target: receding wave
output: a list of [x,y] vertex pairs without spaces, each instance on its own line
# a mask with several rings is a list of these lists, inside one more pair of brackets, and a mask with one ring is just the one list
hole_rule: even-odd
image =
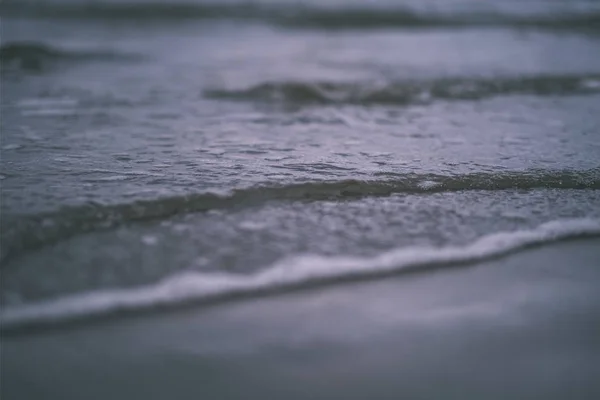
[[317,7],[299,4],[268,4],[250,1],[220,3],[216,1],[204,3],[150,1],[146,2],[68,2],[44,2],[37,0],[11,0],[3,2],[0,8],[5,16],[62,19],[126,21],[131,20],[150,22],[196,20],[240,20],[263,23],[281,27],[319,29],[378,29],[401,28],[453,28],[487,26],[546,29],[599,31],[600,13],[595,9],[584,12],[574,12],[527,15],[510,14],[494,12],[461,13],[420,12],[403,8],[367,7]]
[[9,66],[24,70],[40,71],[59,62],[67,62],[103,60],[118,60],[135,59],[135,56],[131,55],[108,51],[68,50],[55,47],[39,42],[8,42],[0,46],[0,60],[3,68]]
[[485,79],[445,79],[429,81],[411,81],[350,83],[328,82],[298,82],[294,81],[274,82],[267,82],[241,89],[225,89],[213,88],[205,90],[205,94],[208,98],[244,101],[255,101],[300,104],[311,103],[328,104],[390,104],[399,105],[422,104],[437,100],[473,100],[502,95],[564,95],[600,93],[600,74],[592,74],[581,76],[543,76]]
[[285,259],[254,275],[238,275],[227,273],[186,273],[173,276],[152,285],[135,288],[96,291],[54,299],[43,302],[10,307],[0,312],[0,326],[3,332],[18,332],[24,329],[118,314],[136,312],[191,303],[211,302],[243,296],[261,295],[314,285],[373,278],[396,273],[422,271],[482,261],[502,256],[523,248],[571,238],[600,236],[600,220],[596,219],[554,220],[534,229],[495,233],[485,236],[465,246],[399,248],[373,257],[366,258],[334,256],[306,255]]
[[1,262],[3,263],[24,252],[57,242],[82,233],[112,228],[127,223],[163,219],[174,215],[235,207],[260,205],[268,201],[298,201],[347,200],[370,196],[386,196],[398,193],[412,194],[476,190],[547,189],[600,189],[600,168],[582,171],[530,171],[468,174],[460,175],[408,174],[385,172],[380,173],[371,180],[321,181],[282,185],[260,185],[223,192],[208,192],[140,201],[130,203],[109,205],[88,204],[64,208],[54,213],[18,217],[2,216]]

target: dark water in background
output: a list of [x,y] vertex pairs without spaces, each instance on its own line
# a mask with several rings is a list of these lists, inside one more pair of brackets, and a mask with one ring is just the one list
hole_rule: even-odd
[[1,240],[3,326],[83,316],[304,284],[312,280],[327,280],[456,262],[483,260],[528,245],[576,236],[600,234],[600,2],[545,0],[507,1],[282,1],[57,1],[4,0],[0,6],[2,35]]

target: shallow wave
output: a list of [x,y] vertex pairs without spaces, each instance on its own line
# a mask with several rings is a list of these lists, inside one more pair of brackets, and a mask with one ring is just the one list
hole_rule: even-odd
[[139,57],[131,55],[108,51],[76,50],[67,50],[52,46],[39,42],[8,42],[0,45],[0,61],[3,67],[15,67],[22,70],[39,71],[46,69],[49,66],[61,62],[92,61],[100,61],[136,59]]
[[156,1],[130,3],[126,1],[120,2],[44,2],[33,0],[17,0],[3,4],[1,8],[4,14],[9,16],[91,20],[135,20],[139,21],[150,20],[186,20],[232,18],[237,19],[254,19],[262,16],[266,17],[276,10],[251,3],[231,4],[216,3],[211,4],[193,3],[162,2]]
[[211,302],[239,297],[266,294],[310,286],[351,280],[370,279],[391,274],[422,271],[484,261],[506,255],[517,250],[567,239],[600,235],[600,220],[596,219],[554,220],[534,229],[495,233],[483,237],[466,246],[430,247],[416,247],[400,248],[367,258],[335,256],[306,255],[285,259],[254,275],[238,275],[226,273],[186,273],[173,276],[152,285],[129,289],[104,290],[84,293],[33,304],[10,307],[0,312],[0,329],[5,332],[20,331],[24,329],[118,314],[136,312],[191,303]]
[[592,74],[580,76],[544,76],[480,79],[445,79],[430,81],[413,81],[349,83],[327,82],[267,82],[241,89],[227,89],[211,88],[204,91],[207,98],[247,101],[280,102],[299,104],[307,103],[332,104],[390,104],[399,105],[422,104],[437,100],[470,100],[486,98],[501,95],[564,95],[600,93],[600,75]]
[[269,201],[298,201],[347,200],[371,196],[387,196],[397,193],[418,194],[475,190],[548,189],[600,189],[600,168],[581,171],[527,171],[465,174],[461,175],[407,174],[388,172],[379,173],[371,180],[350,180],[311,182],[281,185],[263,185],[218,192],[207,192],[110,205],[92,204],[68,207],[53,213],[13,217],[4,215],[2,219],[2,233],[0,261],[4,263],[24,252],[57,242],[82,233],[111,228],[131,222],[165,219],[174,215],[235,207],[259,205]]
[[469,12],[452,13],[420,12],[402,8],[366,7],[331,8],[309,6],[305,4],[267,4],[250,1],[243,1],[235,3],[218,3],[160,2],[156,1],[140,2],[42,2],[34,0],[5,1],[1,8],[4,16],[90,20],[132,20],[152,22],[167,21],[232,19],[260,22],[282,27],[320,29],[378,29],[401,28],[457,28],[473,26],[492,26],[526,28],[599,31],[600,13],[594,9],[583,12],[570,12],[530,15],[524,15],[490,12],[469,13]]
[[493,13],[422,14],[405,10],[384,9],[309,10],[291,15],[280,16],[275,22],[280,25],[290,27],[334,30],[335,29],[378,29],[401,28],[456,28],[479,27],[497,27],[530,28],[556,30],[576,30],[597,31],[600,23],[600,13],[583,13],[556,15],[533,15],[529,16]]

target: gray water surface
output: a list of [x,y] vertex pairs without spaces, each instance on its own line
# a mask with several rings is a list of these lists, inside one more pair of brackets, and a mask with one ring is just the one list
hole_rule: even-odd
[[2,226],[2,276],[0,295],[4,308],[102,289],[124,289],[152,284],[177,273],[193,271],[250,275],[297,254],[370,257],[392,249],[415,246],[465,246],[486,235],[529,229],[562,218],[598,218],[600,197],[600,7],[594,1],[431,1],[331,2],[301,1],[222,2],[182,1],[171,4],[105,1],[85,2],[52,0],[47,2],[5,1],[2,5],[2,126],[0,171]]

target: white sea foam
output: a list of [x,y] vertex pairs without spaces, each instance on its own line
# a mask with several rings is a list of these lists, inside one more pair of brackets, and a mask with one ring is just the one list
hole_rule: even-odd
[[585,80],[581,82],[581,86],[585,89],[596,90],[596,89],[600,89],[600,80],[588,79]]
[[420,188],[424,190],[427,190],[435,188],[440,186],[440,183],[438,182],[433,181],[429,180],[425,180],[425,181],[420,182],[416,185]]
[[384,274],[481,261],[506,254],[525,247],[575,237],[600,235],[600,219],[573,219],[548,222],[534,229],[495,233],[485,236],[465,246],[431,247],[416,247],[400,248],[367,258],[336,256],[304,255],[285,259],[262,271],[252,275],[245,275],[222,273],[189,273],[175,275],[152,285],[136,288],[95,291],[36,303],[10,307],[0,312],[0,326],[3,331],[32,325],[62,322],[111,314],[126,311],[132,311],[196,301],[213,300],[244,294],[248,295],[303,286],[307,284],[333,282],[349,278],[374,277]]
[[17,106],[24,108],[37,108],[35,109],[44,108],[69,108],[76,107],[79,103],[77,100],[68,98],[27,98],[17,102]]

